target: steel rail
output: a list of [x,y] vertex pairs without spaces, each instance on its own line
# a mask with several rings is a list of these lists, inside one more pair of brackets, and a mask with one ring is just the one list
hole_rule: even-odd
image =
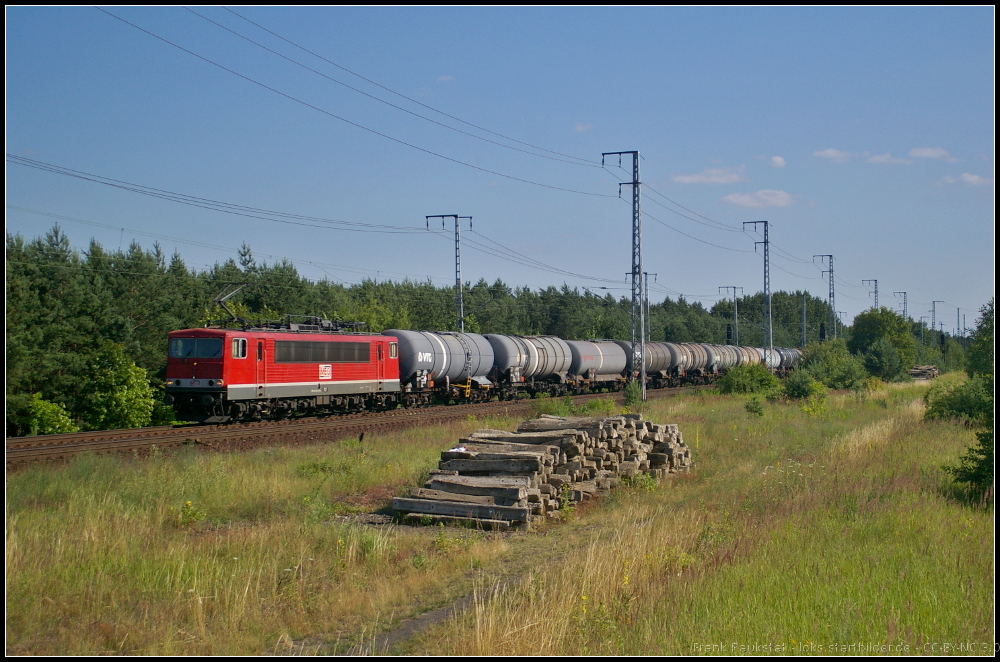
[[[515,415],[527,413],[536,400],[522,400],[464,404],[331,416],[214,426],[183,425],[39,436],[6,440],[6,467],[12,469],[32,462],[60,460],[83,453],[128,452],[144,455],[154,448],[170,448],[191,445],[218,450],[244,450],[260,446],[329,442],[368,433],[396,431],[412,427],[447,423],[473,416],[494,414]],[[576,403],[610,396],[621,402],[622,393],[599,393],[571,396]],[[675,395],[686,386],[649,391],[657,397]]]

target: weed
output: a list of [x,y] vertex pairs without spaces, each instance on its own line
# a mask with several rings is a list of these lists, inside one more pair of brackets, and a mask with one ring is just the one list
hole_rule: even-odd
[[421,551],[411,556],[410,563],[413,568],[417,570],[421,570],[428,566],[429,558],[425,552]]
[[811,417],[816,417],[824,415],[828,413],[826,402],[826,397],[825,392],[817,394],[809,395],[805,402],[799,406],[801,410]]
[[660,564],[665,574],[669,576],[682,576],[685,571],[695,563],[695,557],[685,552],[678,546],[667,547],[661,554]]
[[[776,401],[761,419],[747,417],[743,400],[706,391],[647,404],[650,420],[677,422],[699,454],[697,471],[672,477],[669,489],[630,491],[577,510],[570,525],[546,528],[535,536],[488,536],[450,527],[433,530],[353,525],[307,515],[310,508],[347,509],[348,497],[377,489],[386,494],[436,466],[442,446],[482,424],[468,421],[365,441],[361,463],[357,444],[265,448],[236,454],[176,453],[152,460],[93,455],[48,468],[24,468],[8,475],[6,569],[9,654],[95,654],[246,655],[274,651],[276,639],[301,640],[332,634],[355,643],[388,613],[409,616],[467,594],[475,577],[526,576],[526,581],[509,589],[481,592],[474,607],[439,625],[433,637],[412,640],[410,653],[444,655],[691,654],[693,641],[884,641],[888,636],[917,646],[923,638],[993,637],[993,510],[967,507],[940,466],[958,463],[975,432],[951,420],[923,420],[919,405],[927,386],[890,385],[878,406],[836,394],[827,395],[828,416],[805,416],[797,403]],[[197,535],[173,525],[187,499],[220,524]],[[297,468],[314,462],[334,468],[349,462],[354,473]],[[572,513],[568,488],[558,496]]]
[[534,417],[538,417],[542,415],[567,416],[571,415],[574,410],[574,403],[570,397],[562,399],[553,398],[547,394],[541,393],[536,399],[532,400],[531,407]]
[[447,555],[461,551],[466,551],[473,546],[477,540],[472,536],[449,536],[446,528],[442,522],[438,524],[439,529],[433,544],[434,549],[440,553]]
[[308,523],[316,523],[328,520],[335,515],[335,509],[332,505],[316,495],[307,495],[302,498],[304,517],[304,521]]
[[620,409],[614,399],[610,396],[605,398],[597,398],[590,400],[577,408],[574,413],[582,415],[598,416],[602,415],[609,416],[614,416],[620,414]]
[[649,492],[655,491],[659,484],[656,479],[648,473],[640,472],[631,477],[627,477],[621,480],[623,485],[636,491]]
[[560,488],[558,498],[560,506],[559,511],[560,520],[570,520],[575,514],[575,505],[571,495],[571,488],[569,484],[563,484]]
[[[178,527],[185,528],[189,528],[205,518],[205,513],[193,505],[192,501],[188,500],[175,512],[177,513],[175,522]],[[175,510],[171,507],[171,511]]]

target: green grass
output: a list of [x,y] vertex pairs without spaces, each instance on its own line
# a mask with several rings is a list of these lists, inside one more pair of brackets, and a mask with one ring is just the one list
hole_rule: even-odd
[[63,466],[29,468],[7,476],[7,654],[265,654],[279,652],[342,652],[409,617],[444,605],[475,590],[474,607],[405,644],[403,652],[444,655],[687,654],[713,652],[755,652],[853,652],[831,645],[908,646],[911,653],[942,653],[947,644],[993,642],[993,511],[969,506],[941,467],[954,462],[974,440],[973,432],[955,421],[923,421],[923,385],[895,385],[882,390],[829,396],[821,407],[802,402],[764,402],[762,417],[746,413],[747,396],[727,396],[703,390],[645,404],[645,416],[653,421],[679,424],[696,463],[693,471],[658,486],[636,483],[596,502],[580,503],[568,517],[527,535],[492,535],[456,528],[376,527],[354,524],[340,515],[378,510],[436,465],[440,451],[478,426],[512,429],[516,420],[480,420],[351,442],[217,454],[191,450],[145,459],[85,456]]
[[[363,444],[352,442],[215,454],[187,450],[140,460],[110,456],[85,456],[59,467],[30,467],[8,476],[6,514],[7,652],[18,654],[97,654],[101,653],[184,654],[260,653],[289,642],[314,641],[328,651],[344,650],[380,623],[388,625],[439,601],[447,602],[462,587],[456,581],[476,560],[489,559],[507,547],[502,538],[469,531],[448,532],[460,544],[444,545],[426,532],[397,526],[372,527],[337,519],[337,515],[386,507],[394,493],[405,491],[437,464],[439,453],[459,436],[484,425],[484,421],[473,420],[386,437],[369,435]],[[490,427],[508,427],[512,421],[490,420]]]
[[747,416],[743,398],[703,394],[651,405],[650,419],[680,423],[687,443],[695,447],[696,471],[654,491],[626,490],[579,517],[571,534],[574,542],[554,564],[541,557],[529,579],[481,601],[476,610],[428,635],[413,651],[436,654],[640,654],[850,652],[862,641],[870,652],[889,652],[871,645],[900,647],[890,652],[942,652],[944,643],[977,643],[974,652],[993,652],[993,512],[968,508],[958,499],[940,466],[956,458],[972,435],[959,425],[922,421],[922,387],[893,387],[872,397],[833,396],[823,412],[808,412],[795,403],[769,403],[762,418]]

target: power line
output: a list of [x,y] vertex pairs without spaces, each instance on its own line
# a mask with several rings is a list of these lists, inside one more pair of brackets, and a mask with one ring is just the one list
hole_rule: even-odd
[[536,153],[523,149],[504,144],[451,126],[402,107],[375,96],[341,81],[270,48],[250,38],[187,7],[183,7],[187,11],[220,28],[256,46],[328,80],[369,98],[411,115],[445,128],[479,140],[511,150],[538,157],[560,162],[589,167],[600,167],[594,164],[582,163]]
[[245,217],[274,222],[311,227],[361,232],[398,233],[423,233],[418,228],[346,221],[268,210],[185,194],[115,179],[6,153],[7,161],[14,164],[101,184],[115,188],[183,204]]
[[492,170],[463,161],[416,145],[347,119],[313,104],[307,102],[236,71],[158,35],[99,7],[94,8],[142,32],[218,68],[274,93],[333,118],[370,133],[441,159],[503,178],[544,188],[583,195],[612,198],[612,195],[582,191],[541,183]]
[[[649,201],[679,216],[710,228],[718,230],[737,231],[727,227],[718,227],[692,217],[677,211],[650,197]],[[676,203],[671,200],[674,204],[689,212],[698,216],[702,216],[695,212],[691,212],[685,208]],[[606,171],[613,175],[616,174],[605,168]]]
[[253,21],[227,7],[221,7],[225,10],[279,39],[344,71],[401,98],[444,116],[495,136],[548,153],[580,161],[582,165],[588,165],[594,167],[600,167],[595,161],[546,149],[536,145],[515,139],[467,121],[395,91],[322,56],[296,43]]
[[[618,283],[619,281],[611,279],[596,277],[569,271],[552,266],[522,255],[486,237],[477,231],[472,232],[501,247],[497,249],[472,239],[466,238],[464,244],[472,249],[506,261],[539,270],[580,279],[599,282]],[[431,233],[450,239],[447,235],[439,231],[431,231]]]
[[[115,225],[93,221],[31,209],[8,204],[6,208],[14,210],[57,219],[113,230],[122,230],[134,235],[166,240],[198,247],[238,254],[238,249],[159,234],[136,230],[119,225]],[[411,274],[384,270],[364,269],[310,260],[293,260],[283,256],[255,252],[256,256],[278,260],[286,260],[298,265],[306,264],[314,266],[325,272],[324,266],[339,271],[364,275],[368,275],[381,273],[390,274],[416,279],[421,277]]]
[[[128,182],[30,159],[7,153],[7,162],[105,185],[115,188],[179,203],[234,215],[268,221],[325,229],[336,229],[360,232],[378,232],[396,234],[423,234],[427,231],[403,226],[395,226],[335,220],[263,209],[214,200]],[[476,250],[525,266],[579,279],[615,283],[619,281],[580,274],[552,266],[521,254],[476,231],[477,235],[494,244],[498,249],[467,239],[469,243],[479,246]],[[302,219],[322,224],[307,223],[287,219]]]
[[660,224],[684,236],[704,244],[725,250],[744,253],[753,253],[754,251],[743,249],[737,249],[724,246],[707,241],[684,232],[666,223],[658,218],[653,216],[647,212],[644,212],[644,216],[651,219]]
[[777,265],[772,264],[772,267],[790,275],[792,275],[799,278],[811,280],[823,280],[822,276],[805,276],[787,270]]
[[[555,267],[524,255],[490,238],[476,230],[471,231],[477,235],[496,246],[502,251],[514,257],[514,259],[497,254],[498,257],[512,261],[524,260],[516,262],[525,266],[533,266],[536,268],[562,274],[590,280],[613,283],[619,282],[612,279],[600,278],[578,274]],[[482,247],[485,250],[494,250],[474,240],[468,240],[469,242]]]
[[714,224],[718,226],[717,229],[735,232],[741,232],[740,229],[733,228],[723,223],[717,221],[687,208],[659,192],[647,184],[647,188],[657,195],[686,211]]

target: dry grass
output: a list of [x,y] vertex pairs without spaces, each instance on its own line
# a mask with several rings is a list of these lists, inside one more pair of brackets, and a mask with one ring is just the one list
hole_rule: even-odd
[[678,419],[690,444],[692,425],[701,427],[698,473],[650,493],[624,493],[581,518],[577,548],[551,565],[542,563],[521,582],[480,600],[475,609],[427,636],[416,652],[471,655],[687,654],[710,651],[705,644],[724,644],[716,652],[771,652],[847,652],[838,646],[867,642],[920,652],[934,643],[977,642],[976,652],[993,652],[993,513],[971,510],[950,499],[939,466],[959,453],[970,437],[961,427],[921,423],[914,413],[919,391],[910,386],[883,404],[857,401],[852,395],[834,399],[824,417],[808,416],[792,405],[772,405],[763,420],[748,420],[738,400],[699,395]]
[[[111,652],[153,654],[249,654],[310,642],[325,651],[346,650],[377,623],[381,627],[461,594],[468,570],[500,555],[508,548],[504,538],[454,528],[444,532],[353,524],[337,516],[357,510],[388,505],[392,486],[402,490],[435,465],[443,444],[485,423],[471,421],[358,443],[262,450],[243,454],[182,453],[140,461],[88,456],[63,467],[27,469],[8,477],[6,514],[7,652],[17,654],[95,654]],[[509,425],[511,421],[489,421],[491,427]]]
[[922,386],[903,386],[862,398],[836,395],[809,412],[794,403],[766,404],[763,418],[747,416],[742,399],[700,391],[646,406],[649,419],[678,423],[695,454],[696,470],[652,490],[628,489],[577,509],[575,518],[528,535],[500,536],[453,528],[375,527],[351,523],[340,516],[384,506],[393,492],[414,484],[436,463],[439,451],[472,428],[513,426],[513,421],[475,421],[368,441],[237,454],[184,453],[142,461],[92,457],[55,469],[28,470],[7,477],[7,654],[306,654],[347,652],[411,616],[446,605],[475,591],[472,607],[402,647],[409,653],[451,655],[691,654],[707,644],[771,645],[770,653],[861,642],[910,646],[913,653],[932,643],[993,641],[993,513],[961,506],[939,466],[954,462],[973,438],[961,425],[920,420]]

